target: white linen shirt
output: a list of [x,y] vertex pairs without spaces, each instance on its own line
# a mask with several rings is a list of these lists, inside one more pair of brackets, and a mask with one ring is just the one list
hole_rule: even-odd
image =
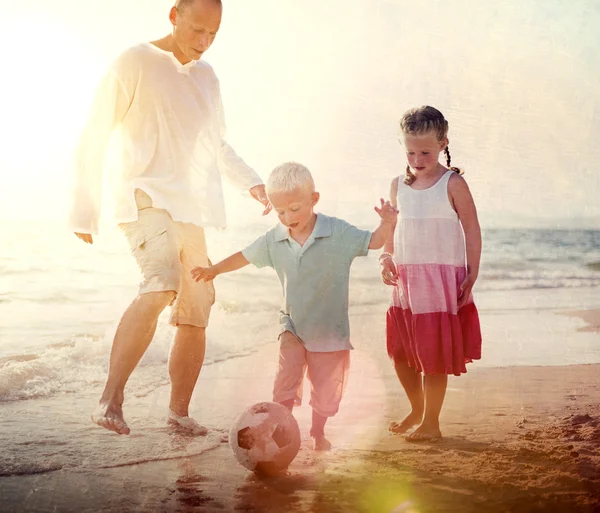
[[183,66],[171,52],[164,51],[149,42],[127,49],[113,64],[101,84],[75,155],[75,176],[69,224],[73,232],[98,234],[102,185],[102,172],[109,142],[117,126],[121,132],[119,167],[112,184],[114,196],[116,223],[124,223],[137,220],[137,210],[134,198],[134,188],[142,189],[152,198],[154,207],[167,210],[175,221],[189,222],[199,226],[225,227],[226,220],[221,173],[240,189],[246,190],[263,183],[260,178],[235,152],[224,140],[225,124],[218,79],[210,65],[203,61],[191,61]]

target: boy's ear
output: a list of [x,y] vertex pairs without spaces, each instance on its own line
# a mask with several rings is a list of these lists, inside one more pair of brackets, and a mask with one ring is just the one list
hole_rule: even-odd
[[312,193],[312,206],[315,206],[318,202],[320,198],[320,193],[315,191],[315,192]]

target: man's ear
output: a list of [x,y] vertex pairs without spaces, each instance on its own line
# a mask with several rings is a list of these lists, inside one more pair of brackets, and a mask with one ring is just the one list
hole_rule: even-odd
[[176,7],[174,6],[173,6],[170,11],[169,14],[169,19],[172,25],[176,27],[177,17],[178,12]]
[[315,191],[315,192],[312,193],[312,206],[315,206],[318,202],[320,198],[320,193]]

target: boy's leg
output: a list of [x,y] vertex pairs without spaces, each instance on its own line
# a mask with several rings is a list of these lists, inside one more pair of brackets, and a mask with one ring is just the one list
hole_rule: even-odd
[[338,412],[340,403],[347,383],[350,365],[350,350],[330,352],[307,352],[308,376],[311,383],[311,399],[310,404],[313,410],[312,419],[311,436],[314,440],[314,449],[319,450],[329,450],[332,446],[325,436],[324,428],[328,418],[333,416]]
[[389,430],[394,433],[399,434],[403,434],[414,426],[420,424],[423,418],[424,406],[424,399],[423,382],[421,373],[408,365],[408,363],[399,358],[394,358],[394,365],[398,378],[404,389],[411,405],[411,411],[403,420],[398,422],[394,421],[390,423]]
[[273,391],[273,401],[283,405],[292,411],[294,405],[300,405],[302,398],[302,385],[306,367],[306,359],[307,351],[295,335],[288,331],[286,331],[279,336],[280,343],[279,362],[278,368],[275,379]]

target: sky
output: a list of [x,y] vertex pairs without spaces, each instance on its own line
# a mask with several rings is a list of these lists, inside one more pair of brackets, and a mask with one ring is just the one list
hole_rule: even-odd
[[[600,3],[594,0],[527,0],[506,2],[375,0],[224,0],[224,19],[215,43],[204,56],[220,77],[230,144],[265,180],[271,169],[283,161],[296,160],[311,168],[322,197],[320,210],[355,221],[376,218],[371,207],[388,194],[391,178],[403,172],[405,161],[397,140],[399,116],[411,107],[429,103],[442,111],[450,123],[450,147],[454,164],[463,168],[484,225],[535,219],[600,217],[600,147],[595,136],[600,133]],[[0,45],[4,70],[0,88],[0,219],[61,218],[67,210],[71,157],[96,85],[113,58],[130,45],[161,37],[170,31],[168,0],[105,0],[96,3],[67,0],[14,2],[0,0]],[[256,206],[228,188],[227,203],[231,223],[241,223]]]

